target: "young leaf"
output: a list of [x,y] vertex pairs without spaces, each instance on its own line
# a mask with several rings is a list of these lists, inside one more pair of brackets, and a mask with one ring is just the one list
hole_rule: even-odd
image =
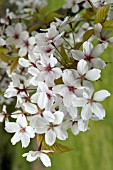
[[15,59],[12,63],[10,69],[10,73],[12,73],[15,69],[17,67],[19,58],[15,58]]
[[110,8],[108,4],[107,6],[104,6],[100,8],[95,17],[95,24],[100,23],[104,20],[102,19],[105,19],[106,18]]
[[94,29],[89,29],[91,30],[86,31],[83,36],[83,41],[87,41],[93,34],[94,33]]
[[113,30],[113,20],[108,20],[110,21],[105,21],[103,24],[103,28],[109,30]]
[[44,150],[49,150],[53,151],[52,154],[57,153],[62,153],[67,152],[72,150],[72,148],[70,148],[67,146],[63,145],[59,143],[55,143],[54,145],[50,146],[48,146],[45,142],[44,140],[42,143],[42,145],[41,149]]
[[63,44],[60,46],[60,52],[62,56],[61,61],[62,63],[67,64],[71,61],[70,60],[65,51]]

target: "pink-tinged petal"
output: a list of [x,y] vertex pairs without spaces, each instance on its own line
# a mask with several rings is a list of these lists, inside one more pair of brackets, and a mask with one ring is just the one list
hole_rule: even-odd
[[94,98],[92,98],[96,101],[103,101],[104,100],[111,95],[107,90],[101,90],[99,91],[94,94]]
[[72,57],[76,60],[80,60],[85,58],[85,57],[82,51],[76,50],[75,50],[70,51],[72,52]]
[[91,61],[93,67],[99,69],[104,69],[106,66],[106,64],[102,59],[98,58],[93,58]]
[[58,139],[62,140],[66,140],[67,137],[68,139],[68,133],[63,129],[60,128],[62,127],[55,127],[55,132],[57,136]]
[[22,115],[19,115],[16,121],[19,126],[23,128],[27,127],[27,121],[25,116],[21,114]]
[[38,106],[42,109],[44,109],[46,107],[48,99],[46,93],[40,92],[38,99]]
[[90,70],[86,73],[85,78],[91,81],[95,81],[99,79],[101,77],[100,72],[101,74],[101,70],[97,69],[95,69],[95,68]]
[[28,126],[26,128],[26,133],[31,137],[29,138],[34,138],[35,137],[35,133],[32,127]]
[[103,119],[104,118],[106,113],[105,114],[105,109],[103,107],[100,103],[93,102],[92,107],[92,111],[99,119]]
[[81,116],[83,120],[87,120],[92,116],[92,112],[91,105],[89,104],[85,104],[87,105],[83,106],[81,113]]
[[[25,47],[21,47],[19,50],[18,55],[22,57],[26,55],[27,53],[27,48]],[[25,67],[25,66],[24,65],[24,67]]]
[[21,140],[21,133],[20,132],[16,132],[12,138],[11,137],[11,141],[12,145],[14,145]]
[[72,132],[75,136],[78,135],[80,131],[79,131],[78,127],[78,123],[75,122],[72,126],[71,129]]
[[63,112],[59,111],[56,111],[54,114],[55,119],[53,120],[54,122],[54,124],[61,124],[63,120],[64,116]]
[[17,123],[13,122],[7,122],[6,125],[5,130],[9,133],[14,133],[18,131],[20,127]]
[[46,167],[50,167],[51,165],[51,161],[49,157],[45,154],[41,153],[40,158],[42,162]]
[[27,133],[23,133],[21,136],[22,148],[26,148],[29,144],[30,142],[30,138],[28,134]]
[[49,130],[45,133],[45,140],[48,145],[51,146],[55,143],[56,139],[56,136],[55,132],[51,129]]
[[83,53],[87,56],[89,56],[91,53],[93,49],[93,46],[91,42],[87,41],[83,43]]
[[78,62],[77,69],[80,75],[83,75],[88,72],[88,68],[89,70],[87,62],[84,60],[82,59]]
[[19,64],[23,67],[29,67],[30,65],[30,64],[29,60],[23,58],[19,58]]
[[99,57],[104,51],[105,50],[105,46],[103,44],[99,44],[95,47],[94,48],[91,54],[93,58],[94,57],[95,59],[95,57]]

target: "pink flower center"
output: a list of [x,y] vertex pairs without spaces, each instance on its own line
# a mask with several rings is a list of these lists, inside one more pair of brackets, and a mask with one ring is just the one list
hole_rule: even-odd
[[86,54],[85,59],[85,60],[90,62],[93,57],[90,55],[87,56]]
[[53,70],[52,69],[50,65],[49,65],[45,67],[45,71],[49,72]]
[[47,93],[46,94],[49,100],[50,98],[51,100],[51,95]]
[[19,34],[15,34],[14,37],[15,39],[19,39]]
[[22,128],[20,131],[21,133],[25,133],[26,132],[26,128]]
[[93,103],[93,99],[88,99],[87,102],[87,104],[92,104]]
[[73,86],[68,86],[69,91],[74,93],[75,89],[75,87]]

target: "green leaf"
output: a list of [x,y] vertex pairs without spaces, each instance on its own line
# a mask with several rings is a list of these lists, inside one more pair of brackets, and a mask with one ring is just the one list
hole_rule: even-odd
[[60,50],[61,56],[62,56],[61,61],[64,65],[69,63],[70,61],[69,57],[68,56],[65,51],[63,44],[60,46]]
[[58,1],[54,0],[48,0],[48,13],[55,11],[61,8],[65,3],[65,1],[63,0],[56,0]]
[[106,18],[110,8],[108,4],[107,6],[104,6],[100,8],[95,17],[95,24],[100,23],[104,20],[102,19],[105,19]]
[[94,29],[89,29],[91,30],[86,31],[83,36],[83,41],[87,41],[93,34],[94,33]]
[[108,20],[110,21],[105,21],[103,24],[103,28],[109,30],[113,30],[113,20]]
[[56,18],[62,18],[64,16],[60,14],[55,12],[53,12],[49,14],[45,17],[45,20],[47,24],[51,22]]
[[53,152],[51,152],[52,154],[57,153],[62,153],[67,152],[72,150],[72,148],[66,146],[59,143],[55,143],[54,145],[50,146],[46,144],[44,135],[42,134],[38,135],[37,136],[37,141],[38,149],[45,150],[49,150]]
[[15,59],[12,63],[10,69],[10,73],[12,73],[15,69],[17,67],[19,58],[15,58]]
[[49,150],[53,151],[52,154],[57,153],[62,153],[67,152],[72,150],[73,149],[69,147],[61,144],[59,143],[55,143],[54,145],[50,146],[49,146],[44,142],[46,141],[43,141],[41,149],[44,150]]

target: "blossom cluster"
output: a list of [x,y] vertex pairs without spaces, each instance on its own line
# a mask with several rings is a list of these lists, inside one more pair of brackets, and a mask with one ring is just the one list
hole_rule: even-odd
[[[103,120],[106,114],[105,110],[101,103],[101,102],[111,95],[107,90],[102,89],[95,92],[94,83],[92,82],[98,81],[101,77],[101,72],[106,66],[106,62],[101,57],[107,47],[111,44],[113,45],[113,37],[110,36],[111,31],[105,30],[102,22],[95,23],[94,20],[86,22],[81,13],[81,10],[97,10],[102,7],[111,5],[112,1],[84,0],[68,0],[66,4],[62,7],[62,10],[66,11],[70,10],[70,15],[66,15],[60,18],[56,17],[49,24],[47,23],[45,27],[33,29],[29,29],[30,23],[34,18],[37,11],[43,10],[48,3],[44,0],[31,0],[22,2],[21,0],[15,1],[11,0],[11,3],[15,3],[18,8],[17,13],[11,12],[8,9],[5,17],[0,20],[1,25],[0,30],[0,44],[2,56],[0,59],[0,68],[6,69],[6,74],[2,74],[8,76],[7,80],[1,75],[2,84],[10,80],[10,82],[4,94],[5,98],[12,102],[12,99],[16,101],[15,110],[12,114],[7,113],[6,105],[3,106],[3,110],[0,114],[0,122],[5,121],[5,130],[9,133],[14,133],[14,135],[11,139],[12,146],[21,141],[23,149],[29,145],[31,139],[38,135],[42,135],[45,142],[49,148],[48,150],[42,148],[42,143],[39,145],[37,150],[23,154],[23,157],[27,157],[27,161],[32,162],[39,157],[45,166],[51,166],[51,161],[47,154],[55,151],[51,148],[56,142],[57,138],[60,140],[66,140],[68,137],[68,129],[70,129],[75,136],[82,132],[89,130],[89,125],[90,120]],[[107,21],[110,21],[110,17],[108,17]],[[84,38],[87,33],[88,38]],[[15,22],[18,18],[19,22]],[[95,39],[97,43],[94,45]],[[108,12],[111,12],[109,8]],[[91,33],[90,37],[88,33]]]

